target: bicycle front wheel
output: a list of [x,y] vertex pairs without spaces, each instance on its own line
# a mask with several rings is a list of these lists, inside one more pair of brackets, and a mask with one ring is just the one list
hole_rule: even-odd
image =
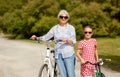
[[105,77],[106,76],[102,73],[101,72],[101,77]]
[[41,67],[39,74],[39,76],[37,77],[50,77],[49,70],[48,71],[48,66],[49,65],[45,64]]
[[60,72],[58,68],[57,64],[55,64],[54,73],[54,77],[60,77]]

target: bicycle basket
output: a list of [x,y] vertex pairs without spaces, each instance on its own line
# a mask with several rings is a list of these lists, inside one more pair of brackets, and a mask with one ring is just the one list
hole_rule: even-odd
[[97,71],[96,73],[96,77],[105,77],[104,74]]

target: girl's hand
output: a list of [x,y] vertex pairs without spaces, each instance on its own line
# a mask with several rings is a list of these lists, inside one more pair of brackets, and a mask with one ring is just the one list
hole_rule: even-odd
[[81,64],[85,64],[87,62],[82,58],[81,59],[80,58]]

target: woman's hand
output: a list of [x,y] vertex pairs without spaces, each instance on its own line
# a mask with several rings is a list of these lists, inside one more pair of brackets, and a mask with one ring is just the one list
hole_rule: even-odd
[[68,39],[67,38],[63,38],[62,41],[63,42],[67,42]]
[[69,44],[73,44],[73,41],[66,38],[64,38],[63,37],[62,42],[65,42]]
[[30,39],[35,40],[37,39],[37,36],[36,35],[32,35]]

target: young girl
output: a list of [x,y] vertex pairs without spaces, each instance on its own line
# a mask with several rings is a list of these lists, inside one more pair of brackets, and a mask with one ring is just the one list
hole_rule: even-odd
[[[87,62],[85,61],[89,61],[93,63],[94,63],[99,60],[98,59],[97,44],[96,39],[92,38],[93,32],[92,27],[88,26],[86,26],[83,28],[84,32],[84,39],[79,42],[78,47],[77,54],[76,52],[78,59],[79,57],[79,59],[81,63],[81,77],[95,77],[95,71],[94,73],[95,69],[95,66],[88,64],[84,64]],[[82,55],[80,55],[80,51],[82,51]]]

